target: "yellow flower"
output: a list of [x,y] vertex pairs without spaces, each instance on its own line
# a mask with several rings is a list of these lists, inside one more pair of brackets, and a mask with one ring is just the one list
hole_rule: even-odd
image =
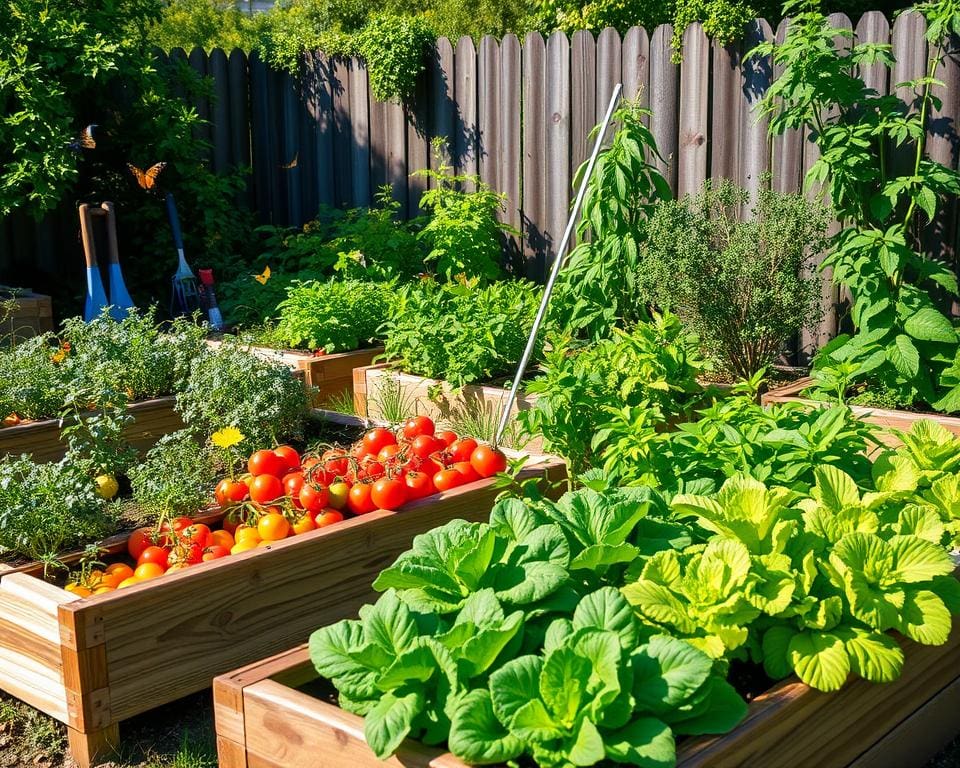
[[221,448],[226,449],[231,447],[241,442],[245,437],[238,428],[231,426],[220,430],[214,433],[211,438],[214,445]]

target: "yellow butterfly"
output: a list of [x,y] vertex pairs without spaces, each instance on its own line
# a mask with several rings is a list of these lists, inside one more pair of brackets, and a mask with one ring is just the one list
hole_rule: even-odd
[[269,266],[266,266],[264,270],[261,274],[252,276],[256,281],[262,285],[265,285],[271,276],[271,271]]

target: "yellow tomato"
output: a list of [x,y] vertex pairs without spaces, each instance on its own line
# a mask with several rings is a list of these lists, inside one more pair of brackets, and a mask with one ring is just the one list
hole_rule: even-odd
[[124,563],[114,563],[106,568],[105,573],[109,575],[119,575],[122,581],[133,576],[134,570],[132,567]]
[[135,576],[131,576],[121,581],[117,588],[120,589],[132,586],[138,583],[142,580]]
[[96,595],[114,591],[117,587],[105,585],[100,586],[93,590],[93,594]]
[[91,590],[74,582],[70,582],[65,586],[65,590],[80,597],[87,597],[93,594]]
[[96,492],[102,499],[109,500],[115,497],[119,489],[117,481],[112,475],[104,474],[95,477]]
[[316,529],[317,527],[313,519],[310,515],[304,515],[297,520],[296,520],[292,526],[292,533],[297,535],[311,531]]
[[163,575],[165,571],[160,565],[150,562],[145,562],[137,567],[134,572],[136,578],[142,581],[156,578]]
[[235,544],[238,544],[248,542],[255,544],[259,542],[262,538],[257,528],[238,528],[235,537]]
[[278,541],[286,538],[290,530],[290,524],[283,515],[278,512],[271,512],[262,516],[258,522],[257,527],[260,536],[263,540],[274,541]]
[[256,548],[260,542],[259,538],[254,539],[248,538],[237,542],[230,550],[231,555],[235,555],[240,553],[246,551]]

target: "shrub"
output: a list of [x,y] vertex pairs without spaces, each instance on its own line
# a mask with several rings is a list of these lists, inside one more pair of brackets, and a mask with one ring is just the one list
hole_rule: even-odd
[[399,289],[396,303],[381,331],[385,347],[385,357],[394,362],[404,371],[417,375],[445,380],[457,386],[478,381],[486,381],[510,373],[521,357],[540,301],[540,288],[526,281],[505,281],[481,287],[474,280],[442,285],[430,279]]
[[185,386],[177,395],[176,407],[186,423],[196,431],[208,435],[226,427],[236,427],[245,437],[244,447],[250,450],[295,437],[300,433],[308,405],[303,384],[285,366],[261,359],[242,350],[238,344],[228,341],[215,350],[194,359]]
[[170,518],[183,515],[191,516],[211,500],[211,485],[216,476],[213,454],[191,431],[185,429],[165,435],[149,450],[143,460],[128,471],[134,501],[143,512],[155,518],[163,516]]
[[195,47],[200,47],[208,51],[214,48],[222,48],[228,53],[235,48],[249,50],[255,46],[254,26],[249,16],[241,11],[233,0],[169,0],[164,5],[159,19],[150,26],[148,33],[152,43],[164,50],[181,47],[188,51]]
[[797,194],[780,194],[764,187],[747,215],[740,214],[750,203],[750,194],[729,181],[706,182],[700,194],[660,204],[650,220],[638,270],[638,281],[644,301],[675,312],[700,338],[708,354],[716,360],[720,369],[737,377],[747,378],[774,361],[791,337],[818,320],[821,280],[810,268],[811,260],[826,249],[827,213],[823,206]]
[[4,415],[15,413],[22,419],[36,419],[52,417],[58,413],[63,404],[63,388],[65,381],[62,366],[55,362],[56,349],[53,334],[44,334],[24,341],[12,349],[0,352],[0,403]]
[[394,99],[402,101],[413,95],[417,77],[425,69],[427,49],[435,40],[435,35],[427,23],[417,16],[410,17],[393,14],[383,14],[372,17],[355,38],[355,50],[370,64],[369,75],[370,87],[374,98],[383,101]]
[[377,338],[377,331],[387,318],[391,292],[388,285],[354,280],[332,280],[327,282],[314,281],[294,283],[288,290],[287,298],[278,306],[280,319],[272,335],[273,340],[283,346],[313,349],[322,348],[328,353],[350,351],[367,346]]

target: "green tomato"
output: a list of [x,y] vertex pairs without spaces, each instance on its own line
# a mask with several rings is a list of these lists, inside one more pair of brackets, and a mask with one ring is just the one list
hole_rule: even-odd
[[107,474],[103,474],[96,477],[94,481],[96,486],[96,491],[97,495],[106,500],[110,500],[115,497],[119,489],[117,481],[112,475]]

